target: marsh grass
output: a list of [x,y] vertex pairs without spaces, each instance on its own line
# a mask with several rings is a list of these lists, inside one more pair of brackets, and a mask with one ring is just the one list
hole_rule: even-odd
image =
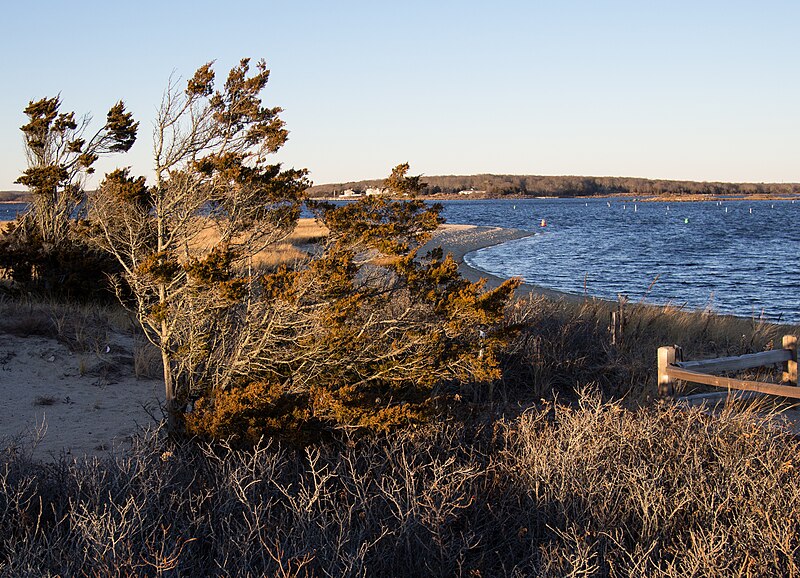
[[630,411],[584,390],[573,407],[553,403],[530,408],[515,418],[459,424],[451,421],[364,439],[350,437],[300,450],[269,442],[249,451],[207,445],[167,446],[157,431],[137,439],[131,452],[111,452],[107,458],[78,461],[65,458],[48,466],[29,460],[24,447],[7,447],[0,457],[0,576],[189,576],[688,576],[733,575],[794,576],[800,571],[800,483],[798,441],[746,410],[729,407],[716,417],[664,404]]
[[[517,301],[509,311],[509,323],[522,328],[506,359],[505,385],[514,397],[524,396],[529,399],[548,398],[555,392],[569,397],[584,384],[594,383],[605,395],[635,404],[652,402],[657,397],[656,376],[657,349],[661,346],[676,344],[681,346],[687,359],[697,359],[746,354],[780,347],[781,336],[786,333],[798,334],[799,327],[774,325],[761,320],[719,315],[705,311],[690,311],[670,305],[656,306],[641,303],[625,304],[624,309],[625,324],[618,345],[612,346],[610,336],[610,312],[618,309],[618,304],[592,299],[580,301],[555,300],[537,296],[531,296]],[[685,394],[706,389],[683,384],[676,393]],[[766,371],[749,375],[768,379],[772,374]]]
[[[284,241],[272,245],[253,256],[252,265],[256,268],[269,268],[284,264],[289,265],[306,261],[309,257],[309,253],[314,250],[314,246],[328,234],[327,228],[312,218],[304,218],[299,220],[297,226]],[[196,238],[191,249],[200,252],[205,251],[217,244],[219,237],[216,231],[211,225],[201,231]]]

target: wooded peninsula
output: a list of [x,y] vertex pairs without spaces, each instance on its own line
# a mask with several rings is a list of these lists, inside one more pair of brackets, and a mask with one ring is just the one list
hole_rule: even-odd
[[[800,183],[737,183],[661,180],[627,177],[604,177],[478,174],[472,175],[423,176],[426,187],[422,192],[423,196],[441,198],[454,197],[487,198],[540,196],[555,197],[621,196],[664,197],[713,197],[717,196],[786,197],[800,194]],[[311,198],[340,196],[347,191],[357,194],[382,187],[382,179],[374,179],[351,182],[317,185],[306,191]]]
[[[737,183],[684,181],[627,177],[550,176],[542,175],[509,175],[480,174],[464,175],[422,176],[425,186],[421,196],[441,199],[452,198],[462,198],[487,199],[491,198],[552,197],[631,196],[692,200],[725,196],[739,196],[753,198],[786,198],[800,195],[800,183]],[[383,179],[365,180],[315,185],[307,190],[308,198],[326,198],[339,197],[348,192],[352,195],[363,194],[370,190],[379,190],[383,185]],[[0,191],[0,202],[30,202],[30,194],[26,191]]]

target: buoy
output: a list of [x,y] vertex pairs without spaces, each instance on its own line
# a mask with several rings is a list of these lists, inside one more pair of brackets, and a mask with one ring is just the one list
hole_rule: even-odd
[[542,227],[546,227],[546,220],[544,219],[542,219],[540,223],[541,228]]
[[685,218],[684,221],[685,224],[688,224],[689,223],[689,219],[687,218]]

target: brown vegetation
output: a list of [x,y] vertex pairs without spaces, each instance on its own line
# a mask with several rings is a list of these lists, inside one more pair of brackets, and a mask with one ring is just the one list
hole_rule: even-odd
[[[443,409],[436,404],[469,390],[489,387],[500,375],[498,355],[514,330],[503,322],[504,308],[517,282],[511,281],[492,291],[483,291],[483,285],[462,280],[455,262],[438,252],[418,257],[417,250],[439,224],[438,210],[415,200],[400,202],[372,197],[344,207],[313,205],[330,234],[304,267],[271,271],[252,284],[245,311],[228,304],[235,331],[227,331],[237,357],[218,364],[228,372],[223,381],[207,381],[186,424],[194,434],[219,438],[238,437],[253,440],[262,435],[285,435],[302,442],[339,428],[381,430],[437,417]],[[420,183],[405,175],[409,165],[400,165],[387,182],[391,188],[417,190]],[[253,322],[238,321],[233,315],[246,314]]]
[[[227,444],[174,446],[157,432],[143,436],[132,450],[87,462],[67,457],[50,466],[28,460],[26,446],[11,442],[0,454],[0,576],[87,575],[351,576],[368,575],[579,576],[645,576],[727,575],[734,569],[749,568],[751,575],[793,576],[800,562],[797,441],[776,428],[775,422],[733,405],[718,416],[645,401],[654,394],[655,346],[678,341],[696,356],[734,354],[763,349],[785,329],[750,320],[634,304],[625,307],[627,323],[620,346],[611,347],[607,333],[610,304],[593,300],[577,303],[535,297],[517,302],[508,312],[508,324],[522,326],[519,334],[500,354],[504,377],[493,389],[460,390],[464,398],[440,422],[393,428],[390,433],[366,436],[340,431],[332,441],[299,447],[269,440],[250,450],[233,449]],[[116,309],[5,300],[1,305],[2,330],[14,333],[43,332],[90,350],[93,342],[83,337],[130,320]],[[623,396],[623,402],[602,402],[603,398]]]
[[715,418],[696,410],[681,411],[666,405],[631,411],[584,393],[575,408],[546,404],[496,422],[478,420],[469,425],[446,423],[374,437],[343,440],[298,451],[269,442],[247,452],[224,446],[165,446],[156,433],[145,436],[131,452],[88,462],[66,460],[47,466],[28,461],[23,447],[12,446],[0,455],[0,576],[91,575],[114,576],[578,576],[693,576],[710,575],[795,576],[800,569],[800,486],[797,442],[752,413],[730,410]]
[[[306,260],[319,244],[328,234],[328,229],[315,218],[303,218],[298,220],[297,226],[283,241],[272,244],[255,253],[252,258],[252,266],[264,270],[273,269],[281,265],[293,266]],[[220,242],[219,232],[215,226],[204,226],[192,241],[193,245],[190,249],[192,255],[198,255],[206,253]]]
[[[679,344],[690,359],[739,355],[780,347],[781,334],[799,330],[778,326],[760,320],[692,311],[674,306],[654,306],[643,303],[626,303],[623,308],[624,323],[616,344],[612,346],[609,326],[611,311],[619,311],[619,304],[594,299],[576,300],[555,300],[535,295],[517,301],[509,313],[509,322],[523,327],[510,349],[503,372],[505,387],[513,387],[513,400],[529,392],[529,399],[548,398],[555,392],[568,398],[583,384],[594,383],[604,395],[634,404],[648,404],[657,398],[655,366],[657,347],[669,344]],[[681,385],[678,394],[690,393],[686,385]]]

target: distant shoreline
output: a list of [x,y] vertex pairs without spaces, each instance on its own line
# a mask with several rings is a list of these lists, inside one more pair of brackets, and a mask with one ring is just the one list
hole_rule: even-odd
[[[622,198],[642,202],[708,202],[731,201],[791,201],[800,200],[800,194],[759,193],[747,194],[665,194],[661,195],[626,193],[613,194],[581,195],[550,195],[540,196],[520,194],[508,195],[492,195],[486,194],[464,195],[455,194],[421,195],[419,199],[430,202],[445,201],[490,201],[501,200],[518,201],[522,200],[597,199]],[[325,202],[342,201],[357,201],[365,196],[357,197],[309,197],[309,200]],[[13,200],[0,200],[0,205],[25,204],[30,204],[30,198]],[[395,200],[404,200],[403,196],[398,198],[391,197]]]
[[[485,195],[422,195],[417,198],[430,202],[459,200],[464,201],[486,201],[507,200],[511,201],[530,200],[561,200],[574,199],[579,200],[621,198],[642,202],[708,202],[731,201],[789,201],[800,200],[800,194],[793,195],[779,194],[728,194],[716,195],[712,194],[644,195],[629,193],[623,194],[610,194],[575,196],[544,196],[522,195],[499,195],[495,196]],[[317,197],[309,200],[326,202],[341,201],[356,201],[365,197]],[[395,200],[403,200],[403,198],[391,198]]]

